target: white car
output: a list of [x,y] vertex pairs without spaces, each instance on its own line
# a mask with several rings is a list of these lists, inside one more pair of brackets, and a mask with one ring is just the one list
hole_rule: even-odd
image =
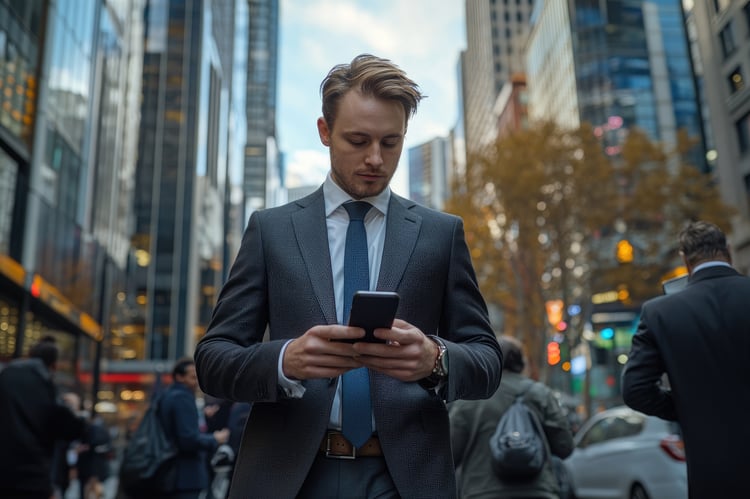
[[679,426],[675,423],[642,414],[625,406],[621,406],[603,411],[593,416],[584,424],[576,435],[574,452],[563,462],[569,473],[575,499],[604,499],[608,498],[627,499],[687,499],[687,474],[683,441],[679,434]]

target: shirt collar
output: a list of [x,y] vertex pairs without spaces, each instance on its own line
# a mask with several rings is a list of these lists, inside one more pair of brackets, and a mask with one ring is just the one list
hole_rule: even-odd
[[704,262],[700,264],[693,268],[693,273],[694,273],[705,268],[712,267],[721,266],[732,267],[729,263],[722,261],[707,261],[709,262]]
[[[326,217],[328,217],[338,208],[346,202],[353,200],[353,198],[336,184],[333,180],[330,171],[329,171],[324,182],[323,187]],[[391,190],[389,186],[378,195],[361,199],[370,203],[381,212],[384,216],[387,214],[388,206],[391,194]]]

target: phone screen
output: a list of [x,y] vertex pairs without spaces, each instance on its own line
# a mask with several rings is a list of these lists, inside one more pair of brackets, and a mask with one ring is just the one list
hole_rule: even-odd
[[689,275],[687,274],[667,280],[662,282],[662,287],[665,294],[671,294],[679,291],[683,289],[687,284]]
[[399,296],[396,292],[378,291],[359,291],[354,294],[351,309],[349,321],[349,325],[354,326],[361,327],[365,330],[366,334],[364,338],[360,338],[353,341],[376,342],[382,342],[382,340],[375,338],[373,334],[375,328],[390,328],[394,321],[399,302]]

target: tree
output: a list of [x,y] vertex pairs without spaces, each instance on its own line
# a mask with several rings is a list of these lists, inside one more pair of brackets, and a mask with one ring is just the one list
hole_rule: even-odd
[[[468,158],[466,178],[460,179],[445,209],[463,217],[481,289],[488,302],[503,311],[503,332],[519,337],[527,347],[532,375],[539,373],[545,364],[545,344],[551,331],[545,315],[546,300],[562,299],[565,306],[579,303],[586,312],[593,293],[609,289],[627,289],[632,300],[640,300],[657,294],[661,276],[673,265],[673,247],[677,232],[687,220],[706,218],[725,228],[732,211],[721,202],[711,177],[684,161],[693,145],[682,132],[675,150],[665,152],[662,145],[650,141],[644,133],[636,129],[624,131],[622,147],[609,157],[588,123],[575,130],[566,130],[547,120],[498,139],[484,154]],[[614,247],[623,237],[633,243],[633,261],[624,265],[615,259]],[[564,317],[572,322],[566,333],[569,343],[576,344],[583,325],[579,317]]]

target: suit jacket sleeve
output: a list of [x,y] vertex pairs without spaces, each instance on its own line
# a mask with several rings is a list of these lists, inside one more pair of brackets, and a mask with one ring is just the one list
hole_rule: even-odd
[[162,402],[166,420],[171,427],[174,438],[178,448],[183,452],[194,452],[213,449],[218,445],[212,435],[201,433],[199,429],[199,420],[194,398],[188,392],[168,394]]
[[462,399],[484,399],[490,397],[498,387],[502,376],[502,353],[489,321],[486,305],[481,295],[465,238],[461,219],[457,218],[455,222],[448,279],[443,302],[450,305],[445,307],[439,325],[440,336],[448,341],[449,367],[448,382],[441,388],[441,395],[446,402]]
[[250,218],[237,256],[227,281],[223,287],[208,327],[208,332],[197,346],[195,356],[200,385],[204,392],[220,398],[236,401],[275,401],[281,391],[278,387],[277,360],[285,341],[262,342],[268,322],[268,279],[266,274],[260,216],[256,211]]
[[677,420],[677,414],[671,391],[661,386],[661,379],[666,370],[662,356],[660,352],[655,334],[648,326],[653,304],[645,303],[642,309],[642,316],[632,342],[631,352],[622,375],[622,389],[624,402],[632,408],[646,414],[653,415],[669,420]]

